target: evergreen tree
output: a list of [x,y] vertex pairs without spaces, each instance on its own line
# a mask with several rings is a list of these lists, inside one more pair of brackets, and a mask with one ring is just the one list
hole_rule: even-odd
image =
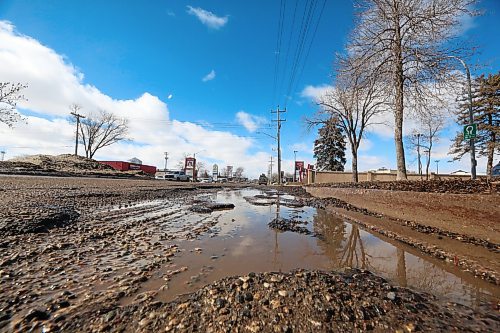
[[[487,175],[491,177],[494,156],[500,153],[500,73],[486,77],[483,75],[477,78],[474,83],[473,94],[473,117],[474,121],[477,125],[477,136],[475,139],[475,148],[478,155],[487,157]],[[462,130],[456,134],[450,150],[450,154],[455,155],[454,160],[459,160],[466,154],[470,153],[469,141],[464,141]],[[469,123],[469,109],[468,100],[465,95],[460,104],[460,108],[457,113],[457,123],[460,125],[465,125]]]
[[345,137],[342,129],[334,119],[329,119],[318,131],[318,137],[314,143],[314,156],[317,160],[317,170],[340,171],[344,171],[344,166],[346,162],[345,155],[346,146]]

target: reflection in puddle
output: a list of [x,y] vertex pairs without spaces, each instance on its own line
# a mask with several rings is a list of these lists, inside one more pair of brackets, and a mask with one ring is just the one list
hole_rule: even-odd
[[[140,292],[155,290],[159,290],[158,299],[165,301],[171,300],[180,294],[194,291],[206,284],[226,276],[247,274],[251,272],[276,271],[287,271],[297,268],[329,270],[337,270],[348,267],[364,268],[385,277],[402,286],[407,286],[474,307],[487,303],[499,301],[499,288],[464,272],[453,266],[423,254],[415,249],[377,235],[372,234],[323,210],[286,204],[294,201],[292,196],[245,189],[247,190],[220,191],[215,195],[207,196],[211,200],[222,203],[234,203],[235,210],[215,212],[208,216],[218,223],[209,233],[196,239],[179,241],[177,244],[182,251],[175,256],[174,263],[156,273],[153,278],[146,282]],[[277,218],[299,220],[305,222],[302,226],[310,231],[310,235],[279,231],[268,228],[268,223]],[[165,280],[165,273],[180,267],[189,267],[185,271]],[[272,196],[272,204],[261,205],[269,200],[266,196]],[[256,194],[256,204],[252,204],[252,199]]]

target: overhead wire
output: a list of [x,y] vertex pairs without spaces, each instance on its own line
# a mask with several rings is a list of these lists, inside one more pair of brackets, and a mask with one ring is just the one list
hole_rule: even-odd
[[295,25],[295,19],[299,0],[296,0],[295,3],[292,19],[292,23],[288,40],[288,46],[285,55],[285,63],[283,69],[283,74],[280,81],[279,90],[277,91],[282,91],[282,89],[285,79],[288,64],[288,60],[291,46],[292,43],[291,43]]
[[280,66],[281,50],[281,44],[283,32],[285,12],[286,10],[286,0],[280,0],[280,11],[278,25],[277,40],[276,44],[275,59],[274,80],[273,87],[273,105],[276,97],[276,91],[278,80],[279,70]]
[[[280,104],[286,107],[296,88],[297,83],[301,78],[305,69],[326,5],[327,0],[323,0],[322,5],[320,0],[306,0],[303,7],[297,5],[300,1],[296,0],[291,20],[291,25],[288,37],[288,44],[282,45],[284,43],[282,35],[287,32],[286,25],[286,8],[280,7],[280,21],[278,25],[277,46],[275,65],[275,71],[273,93],[273,105],[278,94],[278,102],[282,102],[281,99],[284,98],[284,103]],[[296,41],[293,54],[290,52],[292,48],[292,41],[295,34],[296,36]],[[285,56],[281,58],[281,49],[286,48]],[[302,15],[299,26],[298,14],[302,9]],[[282,62],[285,63],[280,72]],[[276,92],[276,81],[278,85]]]
[[[309,30],[310,23],[313,16],[313,13],[315,8],[316,0],[311,0],[306,3],[304,10],[301,27],[301,31],[295,54],[294,60],[291,72],[291,76],[289,81],[288,88],[285,95],[285,107],[286,107],[292,88],[294,84],[299,64],[301,58],[305,43]],[[306,9],[309,2],[309,6],[306,14]]]
[[[324,0],[320,10],[319,16],[317,22],[316,20],[316,25],[313,32],[311,40],[307,49],[307,51],[303,62],[302,67],[297,78],[297,80],[295,84],[301,80],[302,76],[303,73],[307,63],[308,58],[317,33],[326,4],[326,0]],[[291,92],[295,91],[296,85],[294,85],[292,88]]]

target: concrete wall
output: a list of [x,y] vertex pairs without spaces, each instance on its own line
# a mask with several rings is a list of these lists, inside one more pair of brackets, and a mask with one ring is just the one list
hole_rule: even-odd
[[[352,173],[350,172],[319,171],[315,173],[314,181],[310,181],[309,183],[335,183],[352,182]],[[358,179],[360,182],[367,181],[396,181],[396,173],[387,173],[365,172],[358,172]],[[431,172],[430,179],[459,179],[466,180],[471,178],[467,175],[457,175],[441,174],[437,175]],[[425,180],[425,175],[421,176],[416,174],[407,174],[408,180]]]

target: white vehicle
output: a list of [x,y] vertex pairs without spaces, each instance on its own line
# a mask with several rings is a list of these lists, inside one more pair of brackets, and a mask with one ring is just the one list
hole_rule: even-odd
[[189,181],[189,176],[184,173],[186,172],[182,171],[169,171],[165,173],[164,177],[160,178],[161,179],[177,181]]

